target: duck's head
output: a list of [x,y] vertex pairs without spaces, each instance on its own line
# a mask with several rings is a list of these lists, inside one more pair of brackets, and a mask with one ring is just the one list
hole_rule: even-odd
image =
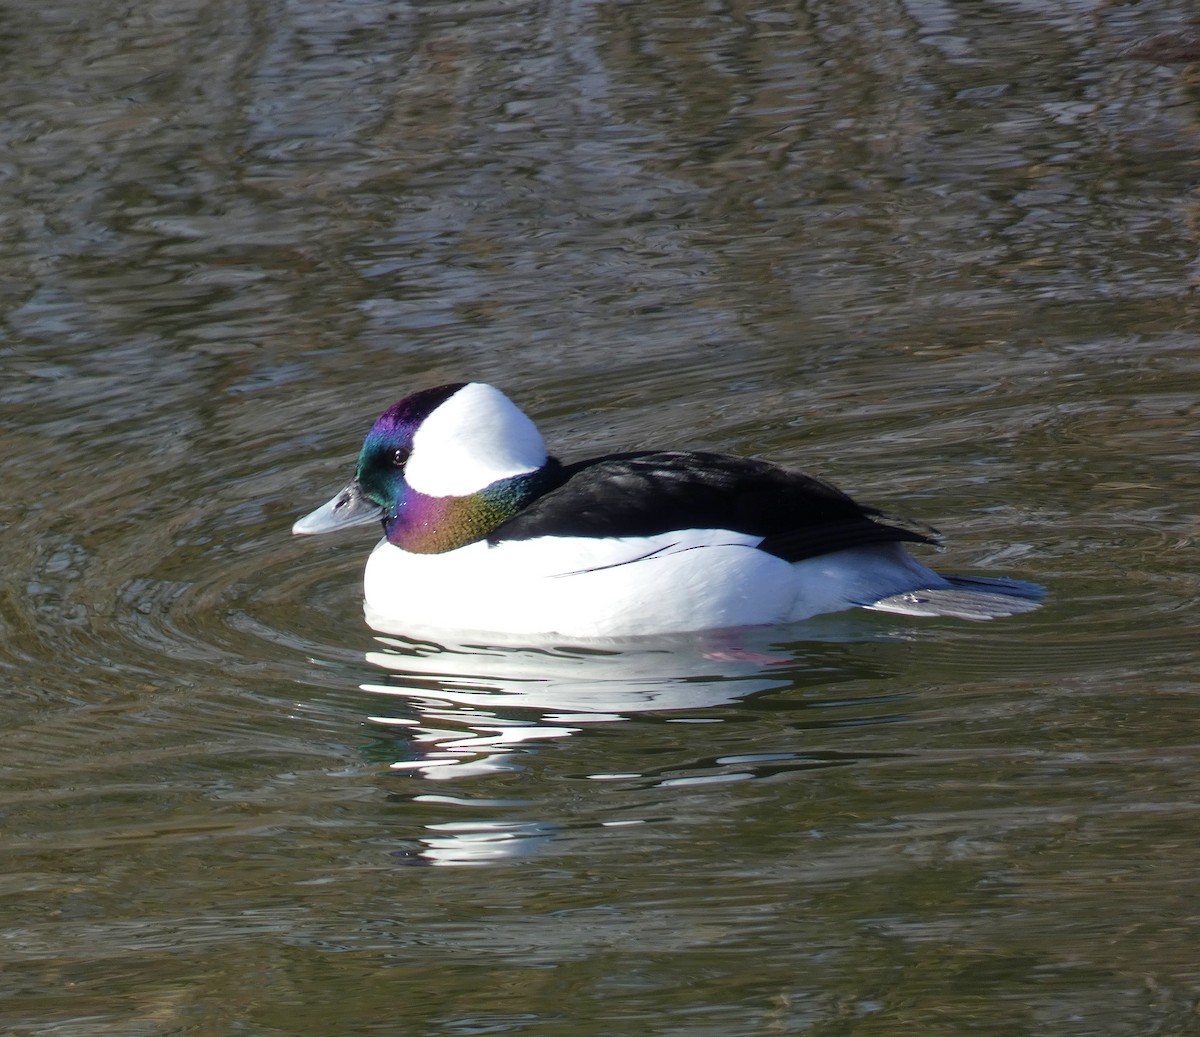
[[441,553],[481,539],[547,489],[548,476],[555,463],[548,459],[542,437],[530,419],[497,389],[483,383],[456,383],[416,392],[388,408],[376,421],[363,442],[354,480],[329,502],[295,522],[293,534],[314,534],[382,521],[386,538],[397,547],[420,553]]

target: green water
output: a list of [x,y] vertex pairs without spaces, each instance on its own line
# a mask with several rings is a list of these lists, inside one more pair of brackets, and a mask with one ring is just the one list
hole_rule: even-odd
[[[1200,1032],[1196,851],[1200,829],[1195,533],[1200,449],[1196,155],[1200,97],[1187,46],[1199,33],[1189,3],[834,4],[249,2],[45,0],[8,6],[3,18],[0,294],[0,525],[0,1036],[359,1035],[1171,1035]],[[712,449],[765,457],[830,478],[862,500],[940,527],[949,542],[938,568],[1037,579],[1051,591],[1041,612],[990,624],[846,616],[724,640],[681,637],[596,651],[566,644],[525,651],[376,639],[360,618],[359,580],[372,535],[294,540],[289,524],[338,488],[375,413],[414,388],[467,378],[495,382],[530,412],[560,457],[649,446]]]

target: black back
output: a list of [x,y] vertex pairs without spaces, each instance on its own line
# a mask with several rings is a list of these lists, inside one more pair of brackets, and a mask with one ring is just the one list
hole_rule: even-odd
[[905,527],[874,509],[861,505],[834,486],[806,474],[752,459],[697,452],[647,452],[602,456],[562,467],[560,483],[492,532],[490,543],[547,536],[608,537],[651,536],[679,529],[726,529],[763,537],[759,548],[791,562],[854,546],[893,542],[937,543],[936,532]]

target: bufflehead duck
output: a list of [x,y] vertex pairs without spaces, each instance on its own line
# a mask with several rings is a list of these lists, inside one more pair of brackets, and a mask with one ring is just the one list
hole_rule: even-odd
[[365,575],[365,607],[370,625],[394,632],[478,632],[527,636],[620,637],[790,622],[855,607],[914,616],[949,616],[978,621],[1037,609],[1043,588],[1013,579],[941,576],[911,557],[903,544],[937,544],[937,532],[890,518],[817,478],[762,461],[710,453],[673,451],[612,454],[565,464],[549,456],[535,424],[498,389],[482,383],[457,383],[419,391],[388,408],[367,432],[353,481],[330,501],[293,524],[293,534],[313,534],[382,521],[384,537],[368,558]]

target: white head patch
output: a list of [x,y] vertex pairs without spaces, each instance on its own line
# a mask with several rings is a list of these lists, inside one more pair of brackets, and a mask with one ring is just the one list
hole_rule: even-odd
[[429,496],[468,496],[498,480],[537,470],[548,460],[544,442],[534,423],[500,391],[484,383],[468,383],[424,418],[413,437],[411,455],[405,467],[405,479],[414,490]]

